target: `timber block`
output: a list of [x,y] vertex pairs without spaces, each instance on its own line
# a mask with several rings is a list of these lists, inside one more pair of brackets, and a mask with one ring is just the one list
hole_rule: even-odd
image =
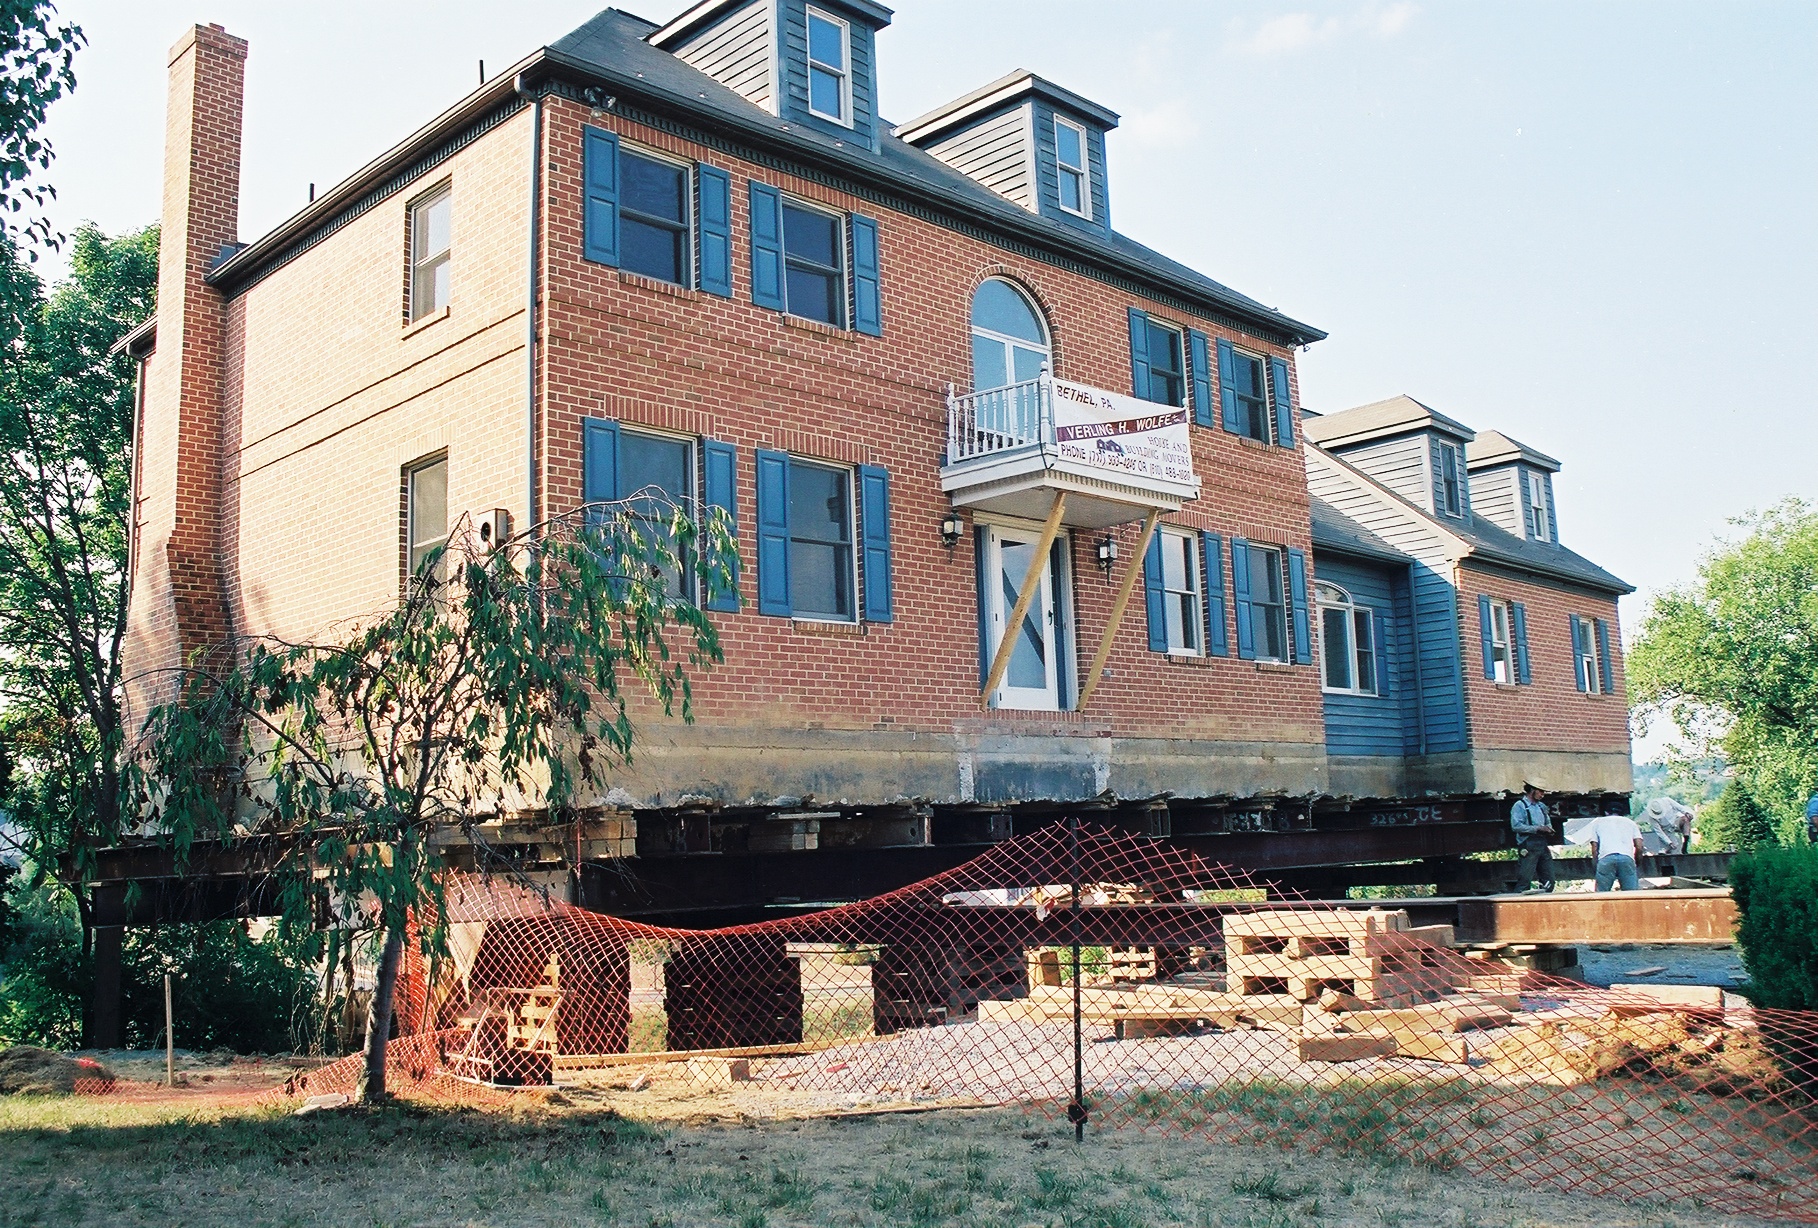
[[1303,1062],[1342,1062],[1394,1055],[1398,1047],[1394,1037],[1367,1035],[1320,1035],[1300,1037],[1297,1044],[1297,1058]]
[[1382,959],[1345,954],[1316,955],[1300,958],[1284,953],[1228,955],[1227,960],[1227,975],[1240,978],[1275,978],[1341,980],[1354,980],[1375,978],[1383,973]]
[[1226,914],[1223,919],[1223,931],[1227,939],[1253,936],[1278,938],[1309,937],[1348,937],[1355,934],[1408,929],[1408,917],[1405,910],[1323,910],[1265,910]]
[[1374,1029],[1365,1034],[1374,1037],[1386,1037],[1395,1043],[1397,1056],[1415,1059],[1468,1064],[1467,1040],[1460,1036],[1418,1032],[1399,1029]]

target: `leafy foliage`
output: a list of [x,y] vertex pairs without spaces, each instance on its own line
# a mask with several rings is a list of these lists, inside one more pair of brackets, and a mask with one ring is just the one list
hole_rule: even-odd
[[1737,777],[1727,784],[1715,805],[1705,808],[1699,821],[1698,832],[1701,847],[1710,849],[1748,851],[1762,845],[1772,845],[1778,841],[1773,819],[1755,798],[1745,780]]
[[1748,993],[1758,1006],[1790,1010],[1818,1011],[1818,848],[1810,846],[1789,848],[1765,846],[1731,862],[1730,880],[1740,915],[1738,939],[1751,980]]
[[1643,716],[1663,713],[1704,754],[1720,749],[1751,798],[1766,811],[1782,840],[1794,840],[1805,801],[1818,786],[1818,508],[1797,499],[1739,521],[1746,534],[1704,560],[1694,585],[1658,597],[1629,656],[1630,692]]
[[0,240],[54,242],[48,221],[40,217],[21,219],[20,214],[44,207],[55,194],[51,186],[29,182],[35,173],[48,168],[52,158],[51,145],[39,134],[50,105],[76,87],[72,59],[86,39],[77,25],[57,22],[52,0],[0,0]]
[[0,537],[8,547],[0,552],[0,806],[13,820],[2,838],[37,866],[57,871],[62,857],[115,841],[120,831],[122,717],[119,648],[124,629],[134,377],[129,357],[109,354],[110,347],[153,311],[159,239],[155,227],[115,239],[87,226],[74,235],[71,279],[46,296],[36,277],[15,256],[0,263],[0,275],[23,309],[14,316],[12,345],[0,371]]
[[272,867],[288,923],[307,926],[321,907],[374,926],[385,936],[368,1055],[372,1091],[382,1095],[384,1033],[402,940],[414,921],[426,952],[442,953],[447,834],[460,832],[484,871],[511,872],[486,846],[485,824],[507,810],[542,812],[549,825],[566,824],[603,801],[612,767],[630,760],[634,740],[626,685],[650,694],[661,714],[691,716],[689,670],[721,659],[716,633],[700,607],[670,595],[668,580],[693,561],[708,591],[730,590],[736,554],[728,518],[718,511],[699,529],[684,510],[643,495],[616,507],[592,505],[492,548],[464,523],[423,564],[395,608],[375,615],[338,643],[254,642],[221,669],[195,668],[180,700],[150,713],[144,754],[132,768],[140,808],[185,857],[194,841],[270,838],[287,851]]

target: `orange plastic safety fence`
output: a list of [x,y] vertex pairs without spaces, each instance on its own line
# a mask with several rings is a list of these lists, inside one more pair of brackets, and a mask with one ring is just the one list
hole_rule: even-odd
[[[387,1077],[395,1089],[446,1100],[508,1097],[500,1088],[596,1083],[768,1099],[776,1109],[823,1110],[901,1103],[1019,1105],[1060,1116],[1081,1098],[1089,1127],[1131,1126],[1220,1142],[1366,1154],[1603,1196],[1695,1200],[1712,1210],[1818,1221],[1818,1014],[1756,1010],[1714,988],[1595,988],[1458,950],[1449,927],[1413,925],[1406,910],[1282,899],[1250,877],[1178,849],[1115,831],[1057,826],[1000,845],[952,871],[870,900],[791,919],[711,931],[667,930],[605,917],[523,890],[466,879],[448,891],[449,954],[406,967]],[[293,1081],[295,1094],[352,1091],[361,1061],[353,1057]]]

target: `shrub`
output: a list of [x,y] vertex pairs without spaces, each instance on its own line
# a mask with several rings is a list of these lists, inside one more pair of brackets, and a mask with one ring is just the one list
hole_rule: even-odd
[[1715,805],[1703,808],[1696,825],[1698,844],[1701,849],[1734,849],[1743,853],[1760,845],[1771,845],[1777,843],[1774,820],[1741,778],[1730,779]]
[[1732,861],[1730,871],[1732,889],[1740,914],[1738,939],[1751,980],[1748,996],[1760,1007],[1809,1011],[1818,1010],[1818,846],[1786,847],[1762,845]]

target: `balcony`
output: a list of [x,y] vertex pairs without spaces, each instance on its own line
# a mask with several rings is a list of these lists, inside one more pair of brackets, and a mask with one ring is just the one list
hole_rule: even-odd
[[949,394],[947,454],[940,472],[942,487],[956,506],[1038,520],[1047,518],[1058,494],[1067,495],[1063,523],[1076,527],[1101,528],[1144,518],[1150,511],[1173,512],[1200,494],[1188,436],[1188,411],[1042,375],[1036,379],[964,395]]

